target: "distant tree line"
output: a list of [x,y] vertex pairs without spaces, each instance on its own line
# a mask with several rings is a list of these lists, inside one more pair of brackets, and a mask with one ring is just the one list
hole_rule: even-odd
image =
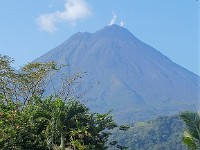
[[156,119],[143,122],[137,122],[131,125],[128,131],[129,132],[121,132],[119,129],[115,128],[112,132],[112,134],[110,138],[111,141],[118,141],[120,145],[125,145],[129,147],[128,149],[130,150],[134,149],[145,150],[150,150],[154,149],[159,150],[188,150],[186,149],[193,150],[199,150],[200,148],[200,114],[199,112],[195,112],[185,111],[186,112],[181,112],[180,115],[166,116],[161,116]]

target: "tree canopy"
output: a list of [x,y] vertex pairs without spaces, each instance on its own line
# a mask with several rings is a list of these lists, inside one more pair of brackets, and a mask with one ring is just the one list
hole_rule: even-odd
[[[98,150],[106,149],[110,144],[106,144],[111,133],[110,131],[117,126],[109,112],[104,114],[94,113],[84,104],[74,97],[70,97],[64,100],[61,95],[57,95],[45,97],[43,94],[46,86],[51,77],[59,68],[54,62],[46,63],[30,63],[17,70],[11,67],[13,60],[7,56],[0,56],[0,149],[5,150],[33,150],[31,149],[40,150],[48,150],[58,149],[63,150],[67,148],[70,149],[89,150],[93,149]],[[122,126],[122,130],[127,130],[128,126]],[[115,146],[120,149],[120,145]],[[67,84],[66,88],[71,85]],[[69,80],[72,82],[76,80]]]

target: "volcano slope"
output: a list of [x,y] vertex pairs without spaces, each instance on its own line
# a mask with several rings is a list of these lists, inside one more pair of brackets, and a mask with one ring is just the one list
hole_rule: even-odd
[[[90,85],[99,80],[99,85],[93,87],[83,98],[88,100],[87,104],[93,111],[102,112],[108,111],[112,109],[116,120],[120,123],[130,123],[154,118],[159,115],[165,115],[174,114],[180,111],[187,110],[197,110],[200,97],[199,99],[200,78],[195,74],[178,65],[155,49],[139,40],[131,33],[126,29],[117,25],[110,26],[107,26],[93,33],[84,32],[84,33],[79,32],[75,34],[63,43],[34,61],[43,62],[55,61],[60,64],[67,64],[71,65],[61,72],[71,72],[75,68],[79,68],[80,71],[87,72],[88,74],[84,84]],[[58,89],[61,83],[59,82],[53,82]]]

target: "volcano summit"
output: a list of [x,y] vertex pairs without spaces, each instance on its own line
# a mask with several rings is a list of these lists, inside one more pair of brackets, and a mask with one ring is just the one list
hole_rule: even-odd
[[[195,74],[178,65],[155,49],[139,40],[131,33],[126,29],[117,25],[112,25],[99,30],[94,33],[80,32],[75,34],[63,43],[36,60],[38,62],[44,62],[55,61],[61,64],[69,64],[71,69],[78,67],[81,71],[86,71],[88,75],[86,83],[90,85],[90,81],[98,81],[101,83],[94,87],[84,98],[89,100],[87,104],[92,110],[99,112],[104,112],[112,109],[115,117],[119,123],[130,123],[136,121],[140,121],[153,118],[159,115],[167,115],[179,112],[185,110],[197,110],[200,99],[199,94],[200,82],[200,78]],[[58,86],[61,83],[57,82]],[[66,71],[70,69],[67,67]]]

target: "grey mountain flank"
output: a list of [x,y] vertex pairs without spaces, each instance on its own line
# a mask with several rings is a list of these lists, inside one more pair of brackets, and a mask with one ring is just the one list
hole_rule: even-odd
[[[117,25],[111,25],[93,33],[84,32],[84,33],[79,32],[75,34],[63,43],[34,61],[43,62],[55,61],[61,64],[69,64],[71,69],[78,68],[82,71],[86,71],[88,75],[86,79],[86,84],[92,84],[91,81],[99,81],[100,83],[92,88],[84,98],[88,100],[87,105],[93,110],[99,112],[105,112],[112,109],[116,120],[120,123],[130,123],[154,118],[159,115],[167,115],[176,113],[185,110],[197,110],[200,99],[199,95],[200,91],[200,78],[195,74],[187,70],[173,62],[165,56],[155,49],[139,40],[131,33],[126,29]],[[60,82],[57,82],[57,87],[59,87]],[[65,72],[69,71],[68,67]]]

